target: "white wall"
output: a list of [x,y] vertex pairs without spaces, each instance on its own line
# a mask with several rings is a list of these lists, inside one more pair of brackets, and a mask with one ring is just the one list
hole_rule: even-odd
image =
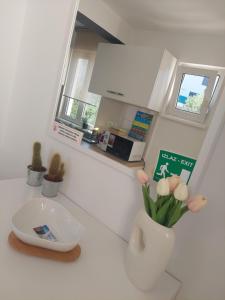
[[96,127],[102,128],[111,127],[109,126],[120,127],[122,122],[121,116],[122,117],[123,115],[124,107],[127,105],[121,102],[117,101],[116,101],[102,97],[101,102],[99,108],[98,115],[96,121]]
[[[0,176],[2,178],[24,176],[26,171],[26,166],[29,162],[31,158],[31,148],[34,140],[44,141],[46,134],[52,101],[55,100],[58,84],[57,79],[59,79],[62,63],[65,53],[65,46],[68,38],[65,34],[70,26],[73,12],[74,1],[65,1],[58,0],[40,1],[30,0],[27,5],[20,45],[17,57],[16,69],[13,86],[11,86],[11,95],[7,102],[7,109],[4,127],[4,131],[2,135],[3,142],[2,151],[2,158]],[[14,27],[18,26],[14,21],[14,14],[9,10],[7,18]],[[7,34],[14,34],[10,30]]]
[[165,150],[173,152],[196,159],[197,158],[203,142],[204,140],[206,130],[204,129],[191,126],[178,122],[173,121],[160,116],[158,116],[153,132],[150,142],[146,151],[145,157],[146,165],[146,169],[154,169],[157,163],[158,155],[160,150]]
[[206,195],[208,199],[208,205],[198,214],[187,214],[176,228],[177,241],[176,246],[169,268],[171,272],[183,281],[183,287],[178,298],[180,300],[223,300],[225,295],[225,287],[224,283],[225,275],[225,232],[225,187],[224,183],[225,175],[225,162],[224,158],[225,148],[225,127],[223,127],[219,140],[215,146],[215,150],[208,163],[208,167],[204,175],[203,180],[198,190]]
[[134,44],[149,45],[157,47],[158,46],[167,48],[174,55],[179,59],[179,58],[183,61],[195,63],[200,64],[205,64],[217,66],[221,66],[225,67],[225,39],[223,34],[219,35],[213,34],[209,35],[205,34],[197,34],[183,33],[160,31],[155,30],[153,31],[140,31],[133,34],[134,38],[132,42]]
[[1,42],[0,55],[0,104],[1,107],[0,112],[0,150],[2,146],[3,140],[4,126],[7,121],[6,112],[7,106],[11,95],[14,79],[16,68],[17,60],[23,26],[24,16],[26,8],[26,0],[17,1],[15,0],[0,0],[0,38]]

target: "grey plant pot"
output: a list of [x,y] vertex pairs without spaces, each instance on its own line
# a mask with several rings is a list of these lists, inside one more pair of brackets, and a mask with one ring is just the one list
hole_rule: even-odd
[[63,181],[56,182],[50,181],[46,179],[47,176],[45,175],[42,182],[42,194],[47,197],[56,197],[58,193],[60,184]]
[[40,186],[42,183],[43,177],[46,171],[46,168],[44,167],[42,167],[42,171],[34,171],[33,172],[32,167],[30,164],[27,168],[27,184],[31,186]]

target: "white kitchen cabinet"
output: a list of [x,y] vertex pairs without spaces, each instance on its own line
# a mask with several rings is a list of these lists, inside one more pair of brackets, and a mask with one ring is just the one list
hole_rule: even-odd
[[139,106],[148,108],[156,111],[160,111],[176,62],[176,58],[165,49],[159,48],[134,46],[100,43],[98,47],[95,63],[89,88],[89,91],[113,99]]

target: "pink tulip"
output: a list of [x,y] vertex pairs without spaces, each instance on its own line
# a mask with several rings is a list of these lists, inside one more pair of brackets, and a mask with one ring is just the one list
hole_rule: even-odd
[[174,191],[174,195],[175,199],[176,199],[180,201],[186,201],[188,198],[188,189],[186,184],[182,182],[180,183],[179,183],[177,187],[176,187]]
[[169,183],[167,178],[163,178],[159,180],[156,187],[157,194],[160,196],[166,196],[170,194]]
[[193,197],[188,200],[188,208],[192,213],[197,212],[203,207],[207,204],[207,199],[202,195],[198,195],[194,197]]
[[144,170],[138,170],[137,172],[137,176],[138,180],[141,184],[145,184],[149,181],[149,177],[148,176]]
[[169,184],[170,192],[173,192],[181,181],[181,178],[179,176],[175,175],[174,175],[170,177],[167,177]]

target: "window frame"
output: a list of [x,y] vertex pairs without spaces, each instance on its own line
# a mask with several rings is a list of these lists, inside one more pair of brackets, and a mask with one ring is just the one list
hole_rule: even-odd
[[[170,99],[167,108],[167,113],[172,116],[176,117],[183,120],[187,120],[191,122],[198,123],[203,123],[210,108],[215,81],[218,74],[218,71],[214,69],[209,69],[198,67],[193,67],[185,65],[178,65],[177,70],[174,81]],[[196,113],[187,111],[177,108],[177,101],[181,86],[183,77],[186,73],[187,74],[199,76],[204,76],[208,77],[208,85],[205,90],[203,101],[200,109],[200,113]],[[219,80],[220,81],[221,77]]]

